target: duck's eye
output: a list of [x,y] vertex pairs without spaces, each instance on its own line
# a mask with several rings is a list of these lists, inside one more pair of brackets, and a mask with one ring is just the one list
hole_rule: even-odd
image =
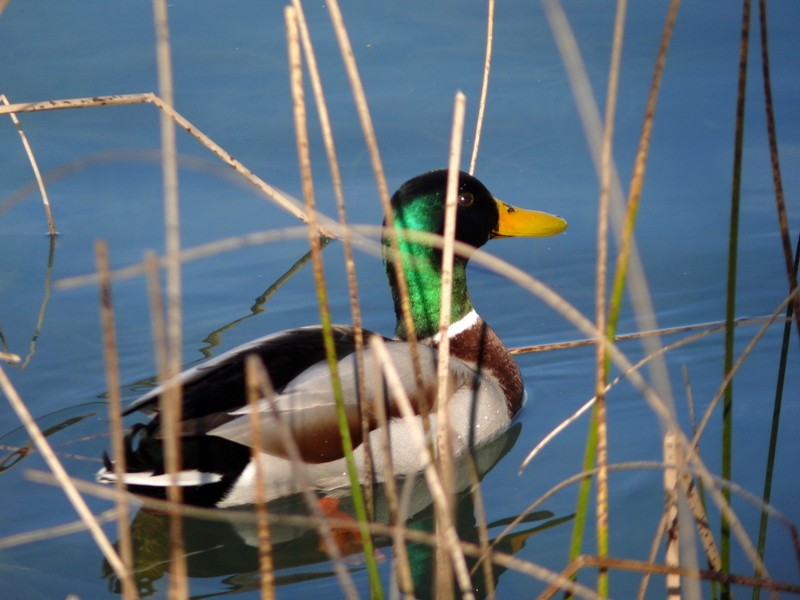
[[458,198],[458,204],[463,207],[467,207],[471,206],[474,202],[474,197],[472,193],[468,192],[461,192]]

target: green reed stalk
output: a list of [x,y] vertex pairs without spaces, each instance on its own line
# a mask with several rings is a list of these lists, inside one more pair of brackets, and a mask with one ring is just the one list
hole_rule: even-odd
[[[731,204],[730,213],[726,300],[726,319],[724,361],[724,372],[727,377],[733,366],[734,357],[736,281],[738,256],[738,238],[740,209],[744,122],[749,42],[749,35],[751,4],[750,0],[744,0],[742,18],[737,95]],[[722,459],[721,476],[726,480],[730,480],[732,475],[732,442],[733,385],[731,381],[725,388],[723,403]],[[723,512],[720,541],[721,569],[723,573],[729,572],[731,553],[731,527]],[[730,585],[724,581],[721,585],[721,600],[729,600],[731,596]],[[724,487],[721,491],[726,502],[730,503],[731,495],[730,488]]]
[[[632,242],[632,238],[642,189],[659,90],[671,38],[680,4],[679,0],[673,0],[670,4],[663,29],[647,102],[646,110],[630,187],[627,208],[624,220],[605,329],[608,340],[613,340],[622,303]],[[597,502],[598,511],[597,520],[598,555],[604,556],[608,553],[608,535],[607,508],[608,493],[605,466],[607,443],[605,433],[605,406],[603,394],[611,359],[603,349],[598,349],[598,371],[596,385],[598,400],[594,407],[592,421],[588,435],[583,467],[587,472],[594,467],[595,460],[599,460]],[[601,156],[601,192],[598,236],[604,236],[606,231],[602,222],[605,217],[604,202],[610,183],[611,136],[613,123],[613,103],[608,99],[603,145]],[[589,502],[590,481],[586,479],[581,483],[570,550],[570,559],[574,559],[580,552]],[[622,31],[626,6],[625,2],[619,2],[615,27],[615,44],[609,76],[609,99],[615,91],[621,48]],[[608,595],[608,581],[606,572],[601,569],[598,581],[598,594]],[[598,239],[598,261],[604,263],[606,254],[603,239]],[[602,264],[597,265],[598,286],[604,285],[605,270]],[[598,318],[598,326],[605,324],[603,318]],[[603,306],[603,299],[598,299],[598,307]]]
[[[598,208],[595,315],[598,332],[606,329],[606,307],[608,252],[608,216],[612,175],[612,158],[613,138],[625,20],[628,0],[618,0],[615,19],[612,52],[609,71],[601,155],[601,182]],[[599,337],[596,346],[596,362],[595,393],[597,400],[593,413],[592,426],[594,442],[592,446],[596,451],[598,466],[596,504],[597,552],[600,557],[608,557],[609,535],[608,506],[609,497],[607,463],[608,448],[605,391],[608,378],[609,357]],[[607,569],[600,569],[598,573],[597,591],[602,596],[608,596],[609,589]]]
[[[766,468],[764,486],[762,498],[766,505],[770,502],[781,410],[787,360],[790,341],[794,303],[789,301],[786,311],[787,318],[784,328],[773,409]],[[757,544],[757,549],[759,556],[763,557],[766,544],[766,536],[768,521],[768,514],[765,509],[761,514]],[[794,262],[795,277],[800,260],[800,235],[795,249]],[[752,596],[754,600],[758,600],[760,593],[760,588],[754,586]]]
[[353,452],[353,447],[341,383],[338,373],[338,362],[334,340],[318,233],[308,142],[299,33],[296,10],[291,6],[287,6],[285,12],[290,70],[290,79],[293,102],[298,154],[301,169],[303,192],[307,208],[307,214],[317,296],[319,305],[325,351],[331,375],[339,428],[356,516],[359,523],[371,591],[374,598],[382,599],[384,595],[376,560],[366,507]]
[[[344,228],[340,237],[343,247],[354,335],[358,391],[358,398],[366,398],[366,376],[364,362],[364,338],[353,247],[349,228],[342,182],[331,122],[316,58],[300,0],[291,0],[296,12],[298,28],[306,62],[310,82],[313,92],[332,183],[337,209],[339,221]],[[363,472],[367,511],[371,518],[374,513],[373,474],[373,455],[370,440],[370,413],[366,410],[361,412],[362,444],[364,451]]]

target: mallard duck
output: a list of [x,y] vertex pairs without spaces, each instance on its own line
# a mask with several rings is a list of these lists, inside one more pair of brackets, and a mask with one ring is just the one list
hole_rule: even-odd
[[[276,406],[295,439],[311,482],[323,493],[334,494],[348,484],[331,383],[320,325],[279,332],[245,344],[181,373],[183,411],[181,428],[182,468],[176,476],[186,503],[222,507],[255,503],[255,467],[251,458],[251,426],[244,385],[244,361],[251,353],[261,357],[277,393]],[[486,443],[504,431],[523,404],[525,393],[519,368],[503,343],[472,307],[466,279],[467,257],[457,255],[454,262],[451,311],[449,412],[455,453]],[[419,370],[416,378],[401,310],[401,302],[388,243],[384,238],[384,261],[397,316],[396,337],[385,342],[416,412],[430,411],[430,426],[435,428],[436,368],[440,310],[441,250],[401,236],[400,243],[419,355]],[[554,235],[567,229],[563,218],[517,208],[496,199],[477,178],[461,172],[458,189],[456,239],[477,248],[493,238]],[[134,402],[124,413],[155,413],[147,424],[135,424],[125,438],[126,468],[124,482],[131,492],[163,497],[172,478],[165,474],[159,401],[163,388],[157,387]],[[395,228],[441,234],[443,230],[447,170],[437,170],[416,177],[403,184],[391,199]],[[351,326],[333,326],[333,335],[357,465],[363,469],[363,445],[360,410],[377,396],[368,379],[365,399],[359,401],[355,364],[355,336]],[[269,500],[301,491],[271,410],[261,401],[261,461],[267,486],[264,497]],[[388,408],[392,467],[398,477],[421,470],[420,451],[390,393],[385,401]],[[375,472],[379,481],[387,458],[381,453],[376,422],[372,421],[370,434]],[[105,467],[98,473],[98,481],[109,483],[116,480],[112,462],[104,456]],[[369,348],[364,353],[367,374],[380,367]],[[417,389],[417,379],[425,389]]]

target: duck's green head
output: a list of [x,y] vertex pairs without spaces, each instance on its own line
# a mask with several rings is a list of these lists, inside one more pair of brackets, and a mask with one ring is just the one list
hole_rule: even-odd
[[[443,234],[447,180],[447,170],[436,170],[416,177],[404,183],[393,196],[391,202],[408,287],[412,315],[418,337],[423,339],[438,333],[440,306],[441,270],[441,250],[420,242],[404,238],[403,230]],[[542,212],[519,209],[496,199],[478,179],[461,171],[457,195],[456,240],[477,248],[493,238],[547,236],[563,232],[567,226],[565,219]],[[467,315],[472,308],[466,282],[466,265],[469,257],[456,255],[454,262],[451,319],[455,322]],[[401,316],[400,299],[393,267],[389,263],[391,256],[388,239],[384,237],[384,258],[395,304],[398,337],[405,338],[406,334]]]

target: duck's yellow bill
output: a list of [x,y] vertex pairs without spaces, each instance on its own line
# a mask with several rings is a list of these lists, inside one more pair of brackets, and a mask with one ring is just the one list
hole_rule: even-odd
[[568,224],[563,218],[543,212],[518,208],[495,198],[499,213],[498,226],[492,231],[491,238],[518,237],[540,237],[556,235],[566,230]]

